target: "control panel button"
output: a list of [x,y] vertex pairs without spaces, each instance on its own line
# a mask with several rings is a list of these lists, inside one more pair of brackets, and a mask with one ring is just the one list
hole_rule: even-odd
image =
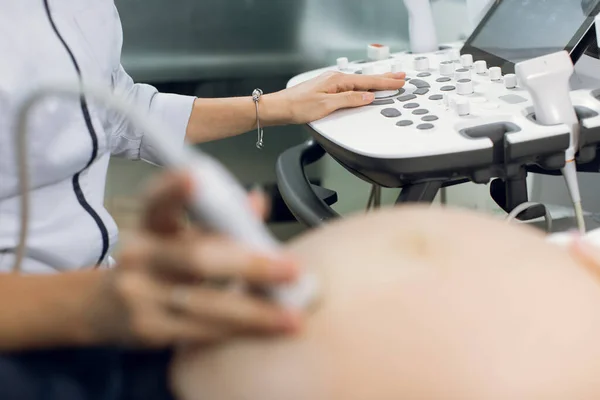
[[429,100],[436,101],[442,100],[443,98],[443,96],[439,94],[435,94],[437,95],[433,95],[429,97]]
[[415,69],[417,71],[425,71],[429,69],[429,59],[426,57],[417,57],[414,59]]
[[447,85],[449,86],[444,86],[440,88],[440,92],[441,91],[447,92],[452,91],[456,89],[456,87],[451,85]]
[[517,87],[517,78],[515,74],[508,74],[504,76],[504,80],[505,86],[507,89],[513,89]]
[[384,60],[390,58],[390,47],[380,44],[370,44],[367,51],[369,60],[376,61]]
[[471,79],[471,70],[466,68],[460,68],[455,71],[456,78],[457,80],[466,79]]
[[489,70],[490,75],[490,79],[493,81],[500,81],[502,78],[502,72],[500,67],[491,67]]
[[409,83],[418,88],[429,88],[431,87],[429,83],[423,80],[419,79],[412,79]]
[[474,93],[474,86],[472,80],[468,79],[462,79],[457,81],[457,91],[459,95],[469,95]]
[[429,113],[430,112],[426,109],[417,109],[412,112],[413,115],[424,115]]
[[450,61],[459,61],[461,57],[460,50],[461,49],[452,49],[448,51]]
[[429,91],[429,89],[427,88],[420,88],[414,91],[413,90],[413,94],[420,95],[424,95],[428,93]]
[[441,63],[439,68],[440,70],[440,75],[447,77],[453,76],[455,70],[454,63],[450,61],[446,61]]
[[404,107],[406,109],[415,109],[421,106],[417,103],[407,103],[409,104],[405,104]]
[[422,121],[426,122],[430,122],[435,121],[439,119],[437,116],[433,115],[430,115],[422,117]]
[[382,109],[381,114],[384,116],[388,118],[396,118],[401,116],[402,115],[400,111],[398,109],[392,108],[387,108],[383,110]]
[[452,79],[448,77],[441,77],[443,78],[438,78],[435,82],[442,83],[450,82]]
[[394,73],[404,72],[404,70],[402,62],[397,61],[393,63],[391,68],[391,72]]
[[434,128],[434,125],[430,123],[424,123],[426,124],[421,124],[417,126],[417,129],[422,130],[429,130]]
[[393,99],[384,99],[382,100],[375,100],[368,105],[370,105],[374,106],[389,105],[395,104],[395,103]]
[[405,127],[409,126],[413,124],[413,121],[409,120],[403,120],[396,123],[396,125],[400,127]]
[[398,101],[403,102],[409,101],[417,98],[417,96],[412,94],[406,94],[408,95],[404,95],[397,98]]
[[470,103],[465,99],[458,99],[456,103],[456,109],[459,116],[466,116],[470,115],[471,110],[470,109]]
[[473,65],[473,56],[470,54],[465,54],[461,56],[461,65],[465,68],[471,68]]
[[380,91],[374,92],[375,96],[376,99],[380,99],[387,98],[395,96],[399,94],[399,91],[395,90],[390,90],[388,91]]
[[342,57],[337,59],[337,66],[339,70],[345,70],[348,68],[349,62],[348,58],[344,57]]
[[375,75],[375,66],[373,65],[368,65],[363,67],[362,72],[363,75]]
[[482,75],[486,73],[487,71],[487,62],[484,60],[479,60],[474,63],[474,65],[476,73]]
[[416,76],[419,78],[423,78],[432,76],[431,75],[431,73],[427,72],[422,72],[424,73],[420,73]]

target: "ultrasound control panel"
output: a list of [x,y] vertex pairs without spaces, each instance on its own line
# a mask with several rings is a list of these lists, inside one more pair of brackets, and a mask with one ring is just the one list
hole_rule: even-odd
[[[392,54],[382,45],[369,46],[366,60],[349,61],[343,58],[339,59],[337,65],[299,75],[291,80],[287,86],[293,86],[326,72],[333,71],[345,74],[376,74],[403,71],[407,74],[405,87],[398,91],[375,92],[376,99],[371,105],[355,109],[341,110],[325,118],[310,124],[316,139],[331,155],[356,174],[372,182],[389,187],[402,186],[405,182],[441,177],[467,176],[476,181],[486,181],[496,174],[498,166],[532,164],[538,164],[548,168],[560,168],[564,163],[564,151],[569,147],[570,130],[564,125],[546,126],[537,123],[528,91],[523,88],[514,74],[503,74],[501,68],[460,52],[461,43],[451,44],[436,52],[416,55],[406,52]],[[582,143],[600,140],[600,103],[597,92],[592,90],[571,91],[572,101],[583,124]]]

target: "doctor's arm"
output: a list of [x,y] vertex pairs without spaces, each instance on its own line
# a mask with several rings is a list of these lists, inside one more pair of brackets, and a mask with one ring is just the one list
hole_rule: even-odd
[[[164,93],[149,85],[134,82],[120,65],[112,74],[112,84],[114,92],[128,100],[134,107],[147,112],[170,130],[164,133],[179,142],[200,143],[235,136],[255,129],[257,124],[255,105],[251,97],[210,99]],[[367,76],[336,73],[326,73],[314,79],[288,89],[264,95],[259,102],[259,112],[261,127],[291,124],[301,124],[320,119],[339,109],[363,106],[374,101],[374,95],[370,91],[399,89],[404,86],[405,73],[388,74],[379,76]],[[144,133],[131,124],[121,115],[109,111],[108,123],[111,125],[113,154],[133,159],[141,159],[153,162],[157,160],[156,152],[144,139]]]

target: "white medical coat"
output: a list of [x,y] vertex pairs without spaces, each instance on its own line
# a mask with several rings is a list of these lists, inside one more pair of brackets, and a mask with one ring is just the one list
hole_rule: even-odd
[[[83,82],[105,85],[124,95],[137,107],[148,111],[171,129],[166,133],[174,141],[183,142],[194,99],[190,97],[158,93],[156,89],[148,85],[134,84],[120,64],[122,32],[119,16],[112,0],[49,0],[52,19],[64,44],[54,30],[46,13],[43,0],[0,0],[0,271],[7,271],[12,267],[18,235],[20,204],[14,134],[15,112],[22,95],[40,84],[55,81],[77,81],[78,75],[69,51],[77,62]],[[99,262],[106,266],[112,249],[118,238],[117,226],[103,205],[107,169],[111,155],[156,162],[154,150],[144,141],[144,133],[113,112],[108,111],[88,99],[91,131],[87,128],[81,102],[77,99],[70,101],[51,99],[41,103],[29,118],[28,157],[31,180],[31,218],[24,272],[43,273],[90,267]]]

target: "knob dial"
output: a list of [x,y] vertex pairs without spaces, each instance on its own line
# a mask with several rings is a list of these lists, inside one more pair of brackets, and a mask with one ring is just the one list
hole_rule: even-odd
[[507,89],[513,89],[517,87],[517,78],[515,74],[508,74],[504,76],[504,80],[505,86]]
[[458,80],[467,79],[471,79],[471,70],[466,68],[460,68],[455,71],[457,81]]
[[461,63],[464,68],[471,68],[473,65],[473,56],[470,54],[465,54],[461,56]]
[[394,73],[404,72],[403,65],[401,62],[397,61],[393,64],[392,63],[391,72]]
[[479,74],[485,74],[487,71],[487,62],[484,60],[479,60],[474,63],[476,73]]
[[349,62],[348,58],[344,57],[342,57],[337,59],[337,66],[339,70],[344,70],[348,68]]
[[429,59],[426,57],[416,57],[414,61],[415,61],[415,70],[418,71],[425,71],[429,69]]
[[396,96],[394,95],[398,95],[399,92],[396,90],[392,90],[390,91],[378,91],[374,92],[375,98],[378,99],[386,98]]
[[468,79],[462,79],[457,81],[457,93],[460,95],[469,95],[474,93],[474,86],[472,80]]
[[450,61],[447,61],[440,63],[440,74],[443,76],[449,77],[454,75],[455,70],[454,65],[454,63]]
[[390,57],[390,47],[379,44],[372,44],[368,46],[367,54],[368,52],[368,58],[373,61],[378,61],[386,59]]
[[500,67],[491,67],[489,70],[490,75],[490,79],[493,81],[500,81],[502,78],[502,72]]
[[466,116],[470,115],[471,111],[471,107],[469,101],[465,99],[458,99],[456,103],[456,110],[458,115],[461,116]]
[[375,75],[375,66],[373,65],[366,65],[368,66],[364,66],[362,70],[363,75]]

